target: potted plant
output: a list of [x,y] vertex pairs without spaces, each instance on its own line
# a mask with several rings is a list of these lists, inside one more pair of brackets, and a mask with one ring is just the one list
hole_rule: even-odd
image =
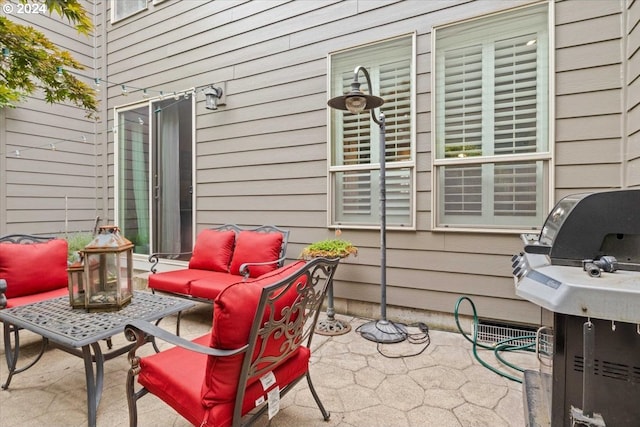
[[351,242],[337,238],[335,239],[328,239],[315,242],[304,248],[300,256],[303,259],[308,259],[320,257],[331,258],[344,258],[352,255],[357,256],[357,249]]
[[[357,256],[358,249],[351,242],[339,238],[327,239],[315,242],[304,248],[300,254],[300,258],[307,260],[314,258],[321,257],[333,259],[334,258],[345,258],[351,255]],[[335,312],[333,300],[333,282],[329,286],[327,294],[327,319],[318,321],[316,327],[315,332],[321,335],[341,335],[347,333],[351,330],[350,324],[341,321],[335,318]],[[340,236],[340,231],[336,230],[336,236]]]

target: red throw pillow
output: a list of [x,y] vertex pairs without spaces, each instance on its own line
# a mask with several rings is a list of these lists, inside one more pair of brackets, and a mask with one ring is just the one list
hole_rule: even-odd
[[[231,262],[230,271],[231,274],[239,275],[242,264],[275,261],[279,259],[283,240],[283,234],[276,232],[268,233],[244,230],[239,233]],[[249,276],[255,278],[278,268],[278,264],[274,262],[271,264],[260,266],[251,266],[249,269]]]
[[205,229],[200,232],[197,237],[192,256],[189,262],[189,268],[224,272],[228,272],[235,239],[235,232],[231,230],[225,231]]
[[5,279],[7,283],[6,297],[10,298],[30,295],[61,288],[68,286],[67,265],[67,253],[68,245],[65,239],[54,239],[47,242],[18,244],[19,243],[6,243],[0,244],[0,278]]
[[[249,334],[258,304],[262,288],[294,274],[305,266],[305,261],[298,261],[268,274],[256,280],[236,283],[223,290],[214,301],[214,316],[211,337],[211,346],[220,349],[233,349],[238,348],[248,343]],[[234,356],[224,357],[216,357],[212,356],[208,357],[206,374],[202,389],[203,406],[209,407],[214,404],[234,401],[244,355],[239,354]],[[297,295],[296,286],[292,286],[285,298],[280,298],[277,302],[275,307],[276,313],[282,315],[284,307],[291,306]],[[267,309],[264,320],[267,320],[269,313]],[[301,276],[300,281],[304,281],[306,276]],[[281,343],[275,343],[277,348]]]

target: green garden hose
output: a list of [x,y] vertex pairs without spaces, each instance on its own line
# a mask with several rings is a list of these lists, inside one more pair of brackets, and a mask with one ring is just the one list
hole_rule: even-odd
[[[496,358],[503,364],[511,368],[520,372],[524,372],[524,369],[517,366],[507,361],[502,357],[501,352],[506,351],[526,351],[533,352],[535,344],[536,336],[532,335],[523,336],[506,339],[499,342],[495,346],[479,343],[477,338],[478,332],[478,318],[476,308],[472,300],[466,296],[462,296],[457,300],[454,311],[454,316],[457,327],[459,331],[467,341],[472,343],[473,354],[476,360],[487,369],[501,376],[516,382],[522,383],[522,379],[500,370],[490,365],[479,357],[477,349],[479,348],[489,350],[493,350]],[[463,301],[467,301],[471,306],[473,314],[473,337],[471,338],[462,328],[459,321],[459,309],[460,305]],[[533,339],[533,342],[525,345],[515,345],[509,344],[514,340]]]

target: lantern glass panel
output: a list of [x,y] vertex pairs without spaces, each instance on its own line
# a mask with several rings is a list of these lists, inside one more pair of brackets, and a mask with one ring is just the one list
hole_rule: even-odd
[[67,269],[68,275],[69,297],[70,305],[74,308],[85,308],[85,298],[84,275],[84,266],[80,263],[74,263]]
[[133,266],[131,242],[120,236],[117,227],[113,226],[101,227],[100,232],[92,242],[85,247],[85,263],[86,293],[85,304],[88,311],[109,311],[118,310],[130,302],[132,295],[132,270]]

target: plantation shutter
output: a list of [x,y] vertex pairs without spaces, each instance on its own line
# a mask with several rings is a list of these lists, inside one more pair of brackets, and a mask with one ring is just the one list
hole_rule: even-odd
[[[372,93],[383,98],[385,102],[381,108],[376,110],[376,116],[382,111],[385,115],[386,131],[385,135],[387,218],[388,225],[410,225],[412,220],[411,212],[413,202],[412,191],[413,170],[398,162],[412,162],[412,155],[411,66],[411,38],[404,38],[388,42],[383,46],[360,50],[344,57],[336,57],[332,64],[334,78],[335,86],[333,91],[335,95],[346,93],[350,88],[355,67],[359,65],[365,67],[369,73],[374,88],[368,88],[364,76],[359,74],[360,90],[366,93]],[[341,224],[347,223],[360,224],[379,224],[379,204],[380,128],[371,120],[371,115],[368,111],[356,115],[346,112],[335,113],[333,166],[338,166],[340,170],[334,170],[333,177],[334,222]]]
[[[494,217],[537,218],[542,211],[543,201],[544,164],[536,159],[519,161],[518,157],[530,157],[542,152],[548,152],[548,70],[546,24],[546,8],[534,7],[517,13],[475,21],[466,27],[447,28],[437,32],[436,45],[436,111],[436,160],[441,216],[445,222],[465,224],[489,224],[502,223]],[[502,224],[512,224],[512,220],[504,220]]]
[[[444,158],[460,158],[482,155],[482,116],[483,112],[482,95],[483,74],[482,69],[483,50],[481,44],[459,49],[455,49],[444,53]],[[471,166],[449,167],[444,170],[444,208],[446,214],[471,215],[482,215],[482,181],[481,166]]]
[[[538,130],[537,100],[538,76],[537,43],[529,42],[536,39],[536,34],[528,34],[495,43],[494,81],[494,155],[504,155],[537,152]],[[495,165],[494,202],[494,214],[510,216],[535,216],[537,203],[537,171],[535,162],[514,164],[499,164]]]

